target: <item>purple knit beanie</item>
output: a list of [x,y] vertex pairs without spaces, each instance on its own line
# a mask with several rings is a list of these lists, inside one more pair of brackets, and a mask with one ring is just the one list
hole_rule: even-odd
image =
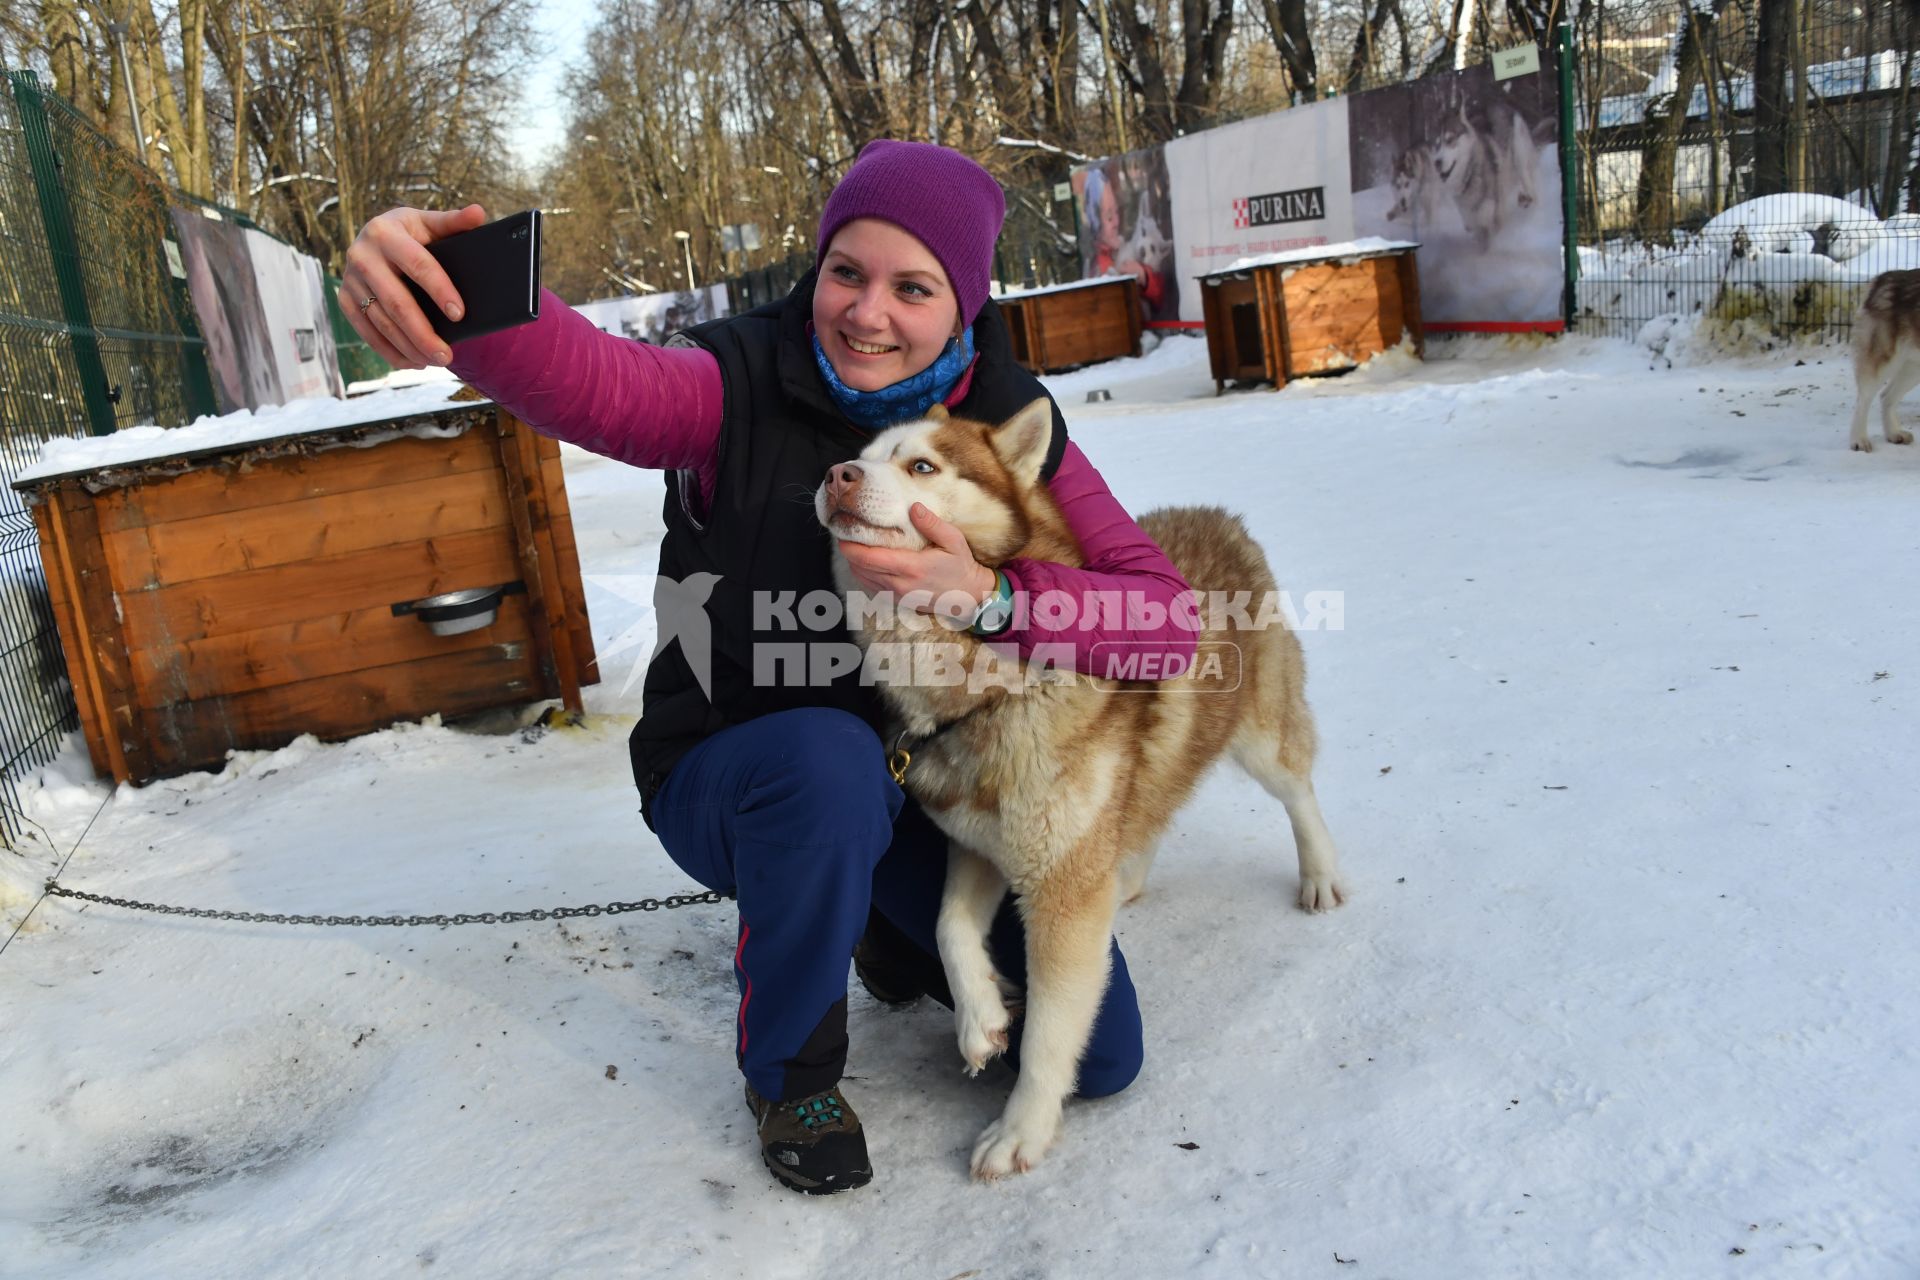
[[1005,217],[1005,199],[1000,185],[985,169],[959,152],[933,144],[883,139],[868,143],[828,198],[819,226],[818,250],[823,256],[839,228],[859,218],[878,218],[895,224],[918,238],[937,257],[955,291],[963,324],[971,325],[989,295],[994,247]]

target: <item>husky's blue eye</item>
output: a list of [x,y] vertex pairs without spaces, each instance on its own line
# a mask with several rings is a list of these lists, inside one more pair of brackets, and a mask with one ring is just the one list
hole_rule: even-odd
[[915,474],[927,475],[936,474],[937,468],[930,462],[922,458],[911,464],[911,469]]

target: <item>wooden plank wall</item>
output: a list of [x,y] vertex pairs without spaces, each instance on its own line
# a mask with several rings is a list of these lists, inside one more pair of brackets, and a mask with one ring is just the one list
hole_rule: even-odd
[[[1297,375],[1346,370],[1411,336],[1416,355],[1424,355],[1416,261],[1411,252],[1344,263],[1328,262],[1293,268],[1280,263],[1251,269],[1250,280],[1225,277],[1202,281],[1202,296],[1212,375],[1219,394],[1228,380],[1263,377],[1278,388]],[[1233,309],[1251,299],[1257,304],[1260,321],[1260,365],[1245,363],[1233,326]]]
[[1398,255],[1394,260],[1397,265],[1397,276],[1401,298],[1403,323],[1411,334],[1415,355],[1424,359],[1424,326],[1422,314],[1416,255],[1410,252]]
[[[337,739],[434,712],[451,715],[554,695],[579,707],[579,672],[591,665],[592,651],[557,447],[542,447],[525,428],[500,432],[489,409],[471,429],[452,439],[412,439],[204,469],[92,495],[77,481],[61,481],[35,515],[59,565],[48,564],[63,634],[90,658],[70,665],[97,768],[119,780],[139,780],[219,764],[229,749],[277,746],[304,732]],[[392,615],[391,605],[447,591],[527,581],[528,594],[507,597],[494,624],[459,636],[435,637],[417,617]],[[540,651],[556,635],[560,657],[541,668]],[[542,595],[527,570],[558,588]]]
[[580,708],[580,676],[575,644],[566,620],[566,594],[560,583],[548,480],[540,450],[541,438],[529,427],[503,412],[498,424],[498,446],[519,570],[530,603],[529,624],[543,685],[572,709]]
[[1406,318],[1401,298],[1401,274],[1396,257],[1376,257],[1349,263],[1324,263],[1295,269],[1285,279],[1285,309],[1290,357],[1287,370],[1293,375],[1347,369],[1399,342]]
[[580,686],[597,684],[601,678],[593,644],[575,533],[564,478],[559,444],[551,438],[538,435],[538,455],[547,501],[557,567],[563,588],[566,615]]
[[1106,285],[1035,296],[1026,301],[1036,371],[1051,371],[1139,354],[1140,321],[1137,283],[1131,277]]
[[1142,324],[1137,281],[1130,277],[1115,277],[1111,284],[1028,296],[1003,302],[1017,362],[1034,373],[1052,372],[1117,358],[1140,355]]
[[101,554],[95,509],[85,492],[62,489],[32,508],[41,544],[49,593],[94,770],[122,782],[147,770],[146,728],[133,701],[120,622],[109,574]]

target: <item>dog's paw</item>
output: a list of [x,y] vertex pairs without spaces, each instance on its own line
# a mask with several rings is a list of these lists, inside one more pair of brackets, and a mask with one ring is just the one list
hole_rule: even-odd
[[985,1127],[975,1145],[971,1161],[971,1173],[977,1179],[989,1181],[1029,1171],[1042,1160],[1057,1135],[1058,1124],[1022,1127],[1003,1115]]
[[1913,433],[1905,428],[1884,433],[1888,443],[1904,445],[1912,443],[1914,438]]
[[1867,452],[1872,452],[1873,448],[1870,440],[1863,437],[1852,441],[1851,446],[1854,451]]
[[969,1075],[976,1075],[993,1059],[1007,1051],[1012,1016],[996,987],[962,998],[957,996],[955,1014],[958,1045]]
[[1298,898],[1298,905],[1304,910],[1314,913],[1326,912],[1343,904],[1350,894],[1343,883],[1333,874],[1303,876]]

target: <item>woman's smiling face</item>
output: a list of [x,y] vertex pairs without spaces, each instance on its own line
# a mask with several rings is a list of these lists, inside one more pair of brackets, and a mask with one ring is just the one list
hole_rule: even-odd
[[864,217],[844,224],[835,234],[822,259],[813,297],[813,321],[816,336],[832,368],[846,386],[861,391],[877,391],[918,373],[930,366],[960,329],[957,298],[937,257],[917,238],[894,223]]

